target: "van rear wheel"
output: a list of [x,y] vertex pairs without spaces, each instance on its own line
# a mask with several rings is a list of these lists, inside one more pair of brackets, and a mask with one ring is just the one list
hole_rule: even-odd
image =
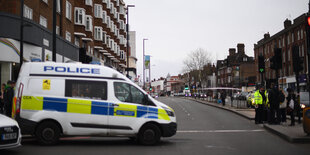
[[153,145],[157,144],[160,140],[161,134],[161,132],[158,126],[154,124],[147,124],[143,126],[140,131],[138,135],[138,140],[140,144],[147,145]]
[[37,139],[38,142],[43,145],[54,145],[58,143],[60,136],[60,130],[59,126],[55,123],[50,121],[46,122],[40,123],[36,130],[35,135]]

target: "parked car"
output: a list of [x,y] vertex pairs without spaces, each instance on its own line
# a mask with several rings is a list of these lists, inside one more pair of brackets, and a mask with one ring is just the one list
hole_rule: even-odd
[[20,129],[18,123],[14,120],[4,115],[0,114],[0,149],[7,149],[20,146],[21,140],[21,134]]
[[247,95],[250,93],[247,92],[241,92],[239,96],[238,97],[239,100],[246,100],[247,99]]
[[240,94],[241,93],[234,93],[233,95],[233,99],[238,99],[238,98]]
[[310,106],[309,101],[309,92],[300,92],[300,102],[301,108],[309,107]]

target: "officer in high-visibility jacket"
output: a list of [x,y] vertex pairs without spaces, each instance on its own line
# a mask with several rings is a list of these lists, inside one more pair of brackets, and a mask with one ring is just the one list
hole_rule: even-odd
[[264,106],[268,103],[268,99],[267,90],[266,92],[263,86],[258,86],[258,90],[254,93],[254,97],[255,111],[256,112],[255,117],[255,124],[262,124],[263,122],[263,112]]

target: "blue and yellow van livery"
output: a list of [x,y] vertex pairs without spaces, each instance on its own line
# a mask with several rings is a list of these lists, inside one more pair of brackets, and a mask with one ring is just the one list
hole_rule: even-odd
[[43,144],[49,145],[56,144],[61,136],[75,136],[79,135],[100,136],[120,136],[135,137],[140,144],[152,145],[158,143],[161,137],[169,137],[176,134],[177,127],[175,113],[170,107],[154,99],[126,77],[118,72],[110,68],[102,66],[71,63],[37,62],[28,62],[23,64],[22,68],[17,81],[14,100],[12,117],[16,119],[21,127],[21,131],[25,134],[35,135],[38,141]]

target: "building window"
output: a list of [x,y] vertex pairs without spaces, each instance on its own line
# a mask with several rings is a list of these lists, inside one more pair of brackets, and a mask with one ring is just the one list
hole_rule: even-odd
[[117,44],[118,43],[114,42],[114,53],[118,54],[117,53]]
[[289,62],[290,60],[290,50],[288,48],[288,55],[287,58]]
[[288,46],[290,43],[290,38],[288,34],[287,39]]
[[107,23],[107,12],[106,11],[102,11],[102,18],[103,22],[102,20],[103,23]]
[[300,40],[300,31],[298,29],[297,36],[297,40]]
[[94,16],[97,18],[102,18],[102,5],[98,4],[95,4],[94,7]]
[[109,10],[110,8],[110,6],[111,0],[106,0],[106,4],[108,5],[106,5]]
[[107,22],[108,26],[106,27],[111,28],[111,23],[110,16],[107,16]]
[[284,50],[282,56],[283,54],[282,58],[282,61],[285,62],[285,52]]
[[33,18],[33,10],[27,6],[25,4],[24,7],[24,17],[32,20]]
[[61,7],[60,0],[57,0],[56,3],[57,4],[56,6],[56,10],[59,14],[61,11]]
[[304,49],[304,45],[302,45],[301,48],[301,56],[304,57],[305,56]]
[[97,40],[103,41],[102,40],[102,27],[95,26],[94,29],[94,39]]
[[292,44],[294,41],[294,33],[293,31],[291,35],[292,39]]
[[47,4],[48,4],[48,0],[41,0],[44,2]]
[[107,34],[104,30],[102,33],[103,37],[103,44],[107,44]]
[[72,16],[72,6],[70,2],[66,1],[66,19],[67,17],[70,21],[72,18],[71,19]]
[[60,35],[60,27],[58,26],[56,26],[56,34],[59,35]]
[[40,25],[41,25],[47,28],[47,19],[44,17],[40,15]]
[[279,44],[279,48],[281,48],[281,39],[279,39],[279,43],[277,44]]
[[85,0],[85,4],[91,6],[93,5],[93,1],[91,0]]
[[66,41],[67,39],[70,43],[71,41],[71,33],[67,31],[66,32]]
[[93,24],[92,23],[92,16],[88,15],[86,15],[86,25],[85,30],[88,31],[92,31]]
[[301,39],[303,39],[303,35],[304,31],[301,29],[300,35]]
[[85,9],[81,8],[75,8],[75,24],[81,25],[85,25]]
[[120,52],[120,59],[123,60],[125,59],[124,51],[122,49]]
[[75,45],[79,47],[79,43],[80,39],[77,37],[75,37]]

